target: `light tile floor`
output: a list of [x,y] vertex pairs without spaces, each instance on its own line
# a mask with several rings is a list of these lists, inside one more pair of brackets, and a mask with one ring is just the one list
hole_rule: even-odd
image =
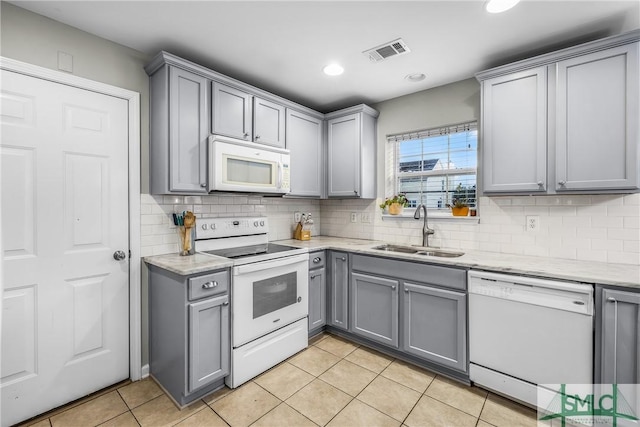
[[208,426],[303,427],[307,426],[352,427],[395,426],[412,427],[451,426],[505,426],[512,427],[537,425],[535,411],[475,387],[468,387],[440,376],[328,334],[323,334],[311,340],[308,348],[235,390],[225,388],[179,411],[172,402],[150,378],[141,381],[116,386],[44,415],[25,424],[39,427],[90,426]]

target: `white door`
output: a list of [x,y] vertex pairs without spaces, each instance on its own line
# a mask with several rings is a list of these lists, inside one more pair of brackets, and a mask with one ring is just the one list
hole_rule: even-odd
[[125,100],[2,70],[0,99],[1,141],[0,149],[1,173],[3,290],[0,385],[3,426],[13,424],[129,377],[128,257],[119,261],[114,259],[114,251],[128,252],[128,105]]

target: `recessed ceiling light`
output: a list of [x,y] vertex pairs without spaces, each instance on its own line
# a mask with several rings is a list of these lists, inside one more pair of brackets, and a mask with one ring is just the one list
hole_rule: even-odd
[[422,73],[415,73],[413,74],[409,74],[405,76],[405,80],[409,81],[410,82],[418,82],[423,81],[426,77],[426,75]]
[[336,63],[332,63],[324,67],[323,70],[324,73],[330,76],[335,76],[340,75],[344,72],[344,68]]
[[500,13],[508,10],[515,6],[520,0],[489,0],[485,6],[486,11],[490,13]]

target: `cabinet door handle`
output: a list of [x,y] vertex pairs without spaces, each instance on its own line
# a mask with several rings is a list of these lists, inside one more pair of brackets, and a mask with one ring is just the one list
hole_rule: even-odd
[[257,141],[260,137],[260,135],[255,135],[255,140]]
[[566,181],[562,180],[564,181],[560,181],[557,183],[561,186],[565,186],[566,185]]
[[313,259],[313,263],[318,263],[322,260],[321,259],[320,257],[316,257]]
[[214,281],[211,281],[204,283],[202,286],[203,289],[209,289],[214,288],[218,286],[218,282]]
[[222,303],[223,306],[227,306],[230,304],[228,303],[230,302],[226,301]]
[[408,294],[410,292],[409,289],[404,289],[404,292]]
[[391,288],[392,290],[396,290],[396,285],[392,285]]
[[539,187],[543,187],[544,185],[543,181],[538,181],[537,184]]
[[614,303],[618,301],[616,299],[612,297],[608,297],[607,300],[608,302],[612,302]]
[[358,190],[354,190],[354,193],[357,197],[358,193]]
[[319,276],[317,275],[312,275],[311,274],[310,279],[313,279]]
[[346,257],[342,257],[338,259],[342,260],[340,261],[346,261]]

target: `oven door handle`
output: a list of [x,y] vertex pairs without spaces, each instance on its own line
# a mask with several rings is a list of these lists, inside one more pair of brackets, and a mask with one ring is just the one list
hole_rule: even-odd
[[238,275],[260,271],[265,271],[271,269],[301,263],[308,263],[308,253],[271,260],[247,264],[239,266],[233,268],[234,275]]

